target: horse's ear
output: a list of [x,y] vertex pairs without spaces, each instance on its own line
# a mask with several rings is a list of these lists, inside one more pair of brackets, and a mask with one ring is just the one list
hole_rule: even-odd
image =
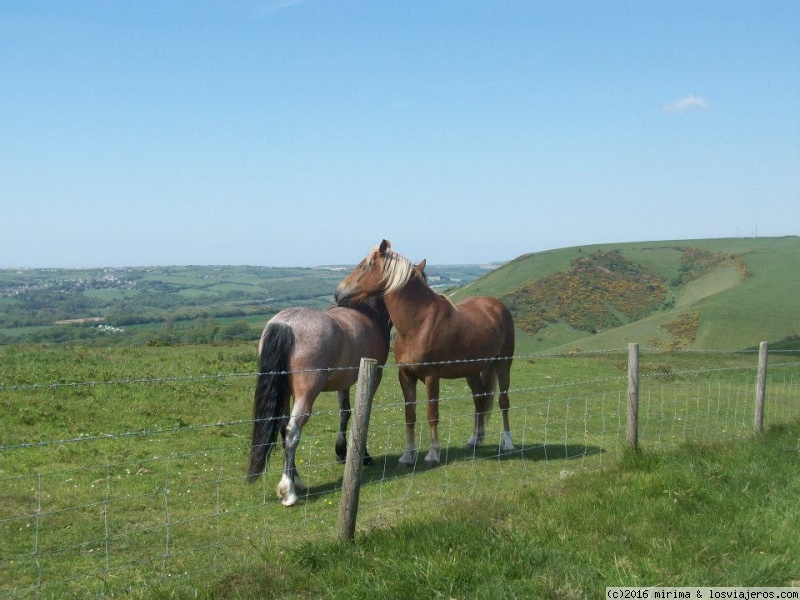
[[416,268],[420,273],[424,273],[424,270],[426,266],[426,259],[423,259],[416,267]]
[[391,248],[391,244],[388,240],[384,239],[383,239],[379,247],[379,251],[380,255],[384,255],[388,249],[389,250]]

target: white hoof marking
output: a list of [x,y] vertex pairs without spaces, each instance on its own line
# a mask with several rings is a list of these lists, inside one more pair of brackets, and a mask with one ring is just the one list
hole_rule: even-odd
[[507,453],[515,450],[512,437],[511,432],[504,432],[503,435],[501,445],[501,452]]

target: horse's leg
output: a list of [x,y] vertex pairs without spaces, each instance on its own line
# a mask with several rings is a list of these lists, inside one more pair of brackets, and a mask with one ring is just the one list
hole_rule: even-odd
[[286,429],[288,424],[290,411],[290,405],[291,395],[287,395],[284,404],[279,430],[285,453],[286,441]]
[[495,366],[499,390],[499,395],[498,402],[500,407],[503,420],[503,436],[500,448],[500,452],[510,452],[514,451],[514,446],[509,423],[509,415],[510,401],[508,391],[510,384],[510,371],[511,363],[508,359],[507,361],[499,361]]
[[429,451],[424,460],[425,464],[429,466],[435,466],[439,464],[440,460],[440,445],[438,437],[439,407],[438,408],[440,383],[439,377],[435,376],[430,376],[425,379],[425,383],[427,398],[427,414],[430,431],[430,442]]
[[401,368],[399,372],[399,380],[404,397],[405,409],[406,431],[406,442],[403,453],[399,461],[398,466],[403,467],[410,467],[414,465],[416,461],[416,442],[414,433],[416,418],[416,387],[417,379],[412,375],[408,373]]
[[473,435],[467,442],[467,448],[473,450],[483,442],[485,435],[485,423],[487,414],[486,395],[486,391],[480,372],[467,377],[467,381],[472,393],[475,412],[474,413],[474,424]]
[[[346,461],[347,450],[347,428],[351,413],[351,407],[349,399],[349,388],[337,392],[339,401],[340,419],[339,431],[335,445],[335,450],[338,462],[343,463]],[[373,464],[373,460],[366,448],[363,459],[363,464],[369,466]]]
[[338,436],[335,445],[335,450],[338,462],[343,463],[346,461],[346,437],[347,427],[351,412],[351,407],[349,399],[349,389],[337,391],[339,403],[340,419]]
[[277,496],[281,499],[283,506],[293,506],[297,501],[296,489],[303,486],[298,474],[295,460],[297,447],[298,447],[302,428],[309,418],[313,399],[307,400],[305,396],[295,397],[295,402],[286,428],[284,441],[285,453],[284,467],[281,479],[276,489]]

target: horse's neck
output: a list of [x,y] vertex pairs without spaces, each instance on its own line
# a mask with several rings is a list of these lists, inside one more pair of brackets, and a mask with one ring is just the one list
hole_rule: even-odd
[[382,312],[376,311],[370,316],[381,332],[388,344],[392,325],[388,311]]
[[388,341],[391,327],[390,317],[386,308],[385,305],[372,305],[365,302],[355,306],[354,309],[361,313],[371,320],[378,328]]
[[435,313],[445,310],[455,309],[449,301],[442,302],[442,297],[431,289],[428,285],[414,277],[406,286],[399,290],[385,295],[384,299],[396,331],[399,336],[413,336],[419,329],[419,325]]

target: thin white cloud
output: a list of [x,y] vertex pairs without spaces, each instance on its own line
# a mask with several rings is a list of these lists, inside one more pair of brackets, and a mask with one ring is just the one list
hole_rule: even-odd
[[263,14],[267,14],[276,12],[291,8],[298,5],[308,2],[310,0],[271,0],[264,5],[262,9]]
[[687,95],[676,100],[670,103],[665,104],[663,108],[664,112],[671,113],[681,113],[693,109],[710,109],[710,103],[703,97],[692,95]]

